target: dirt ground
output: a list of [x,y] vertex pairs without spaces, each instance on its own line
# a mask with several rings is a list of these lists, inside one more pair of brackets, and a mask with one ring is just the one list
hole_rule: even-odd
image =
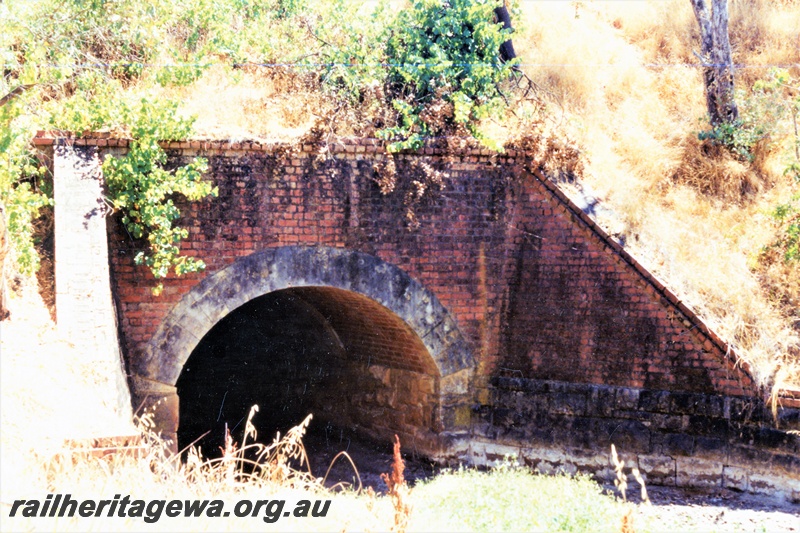
[[760,497],[724,489],[698,490],[680,489],[668,487],[649,487],[649,493],[653,506],[640,505],[638,509],[640,516],[654,524],[663,524],[666,531],[738,531],[791,532],[800,531],[800,504],[770,501]]
[[[800,504],[792,504],[725,489],[687,489],[651,486],[647,488],[652,505],[642,504],[637,487],[629,492],[629,500],[638,504],[634,523],[656,531],[709,531],[800,532]],[[390,471],[391,458],[391,445],[372,442],[346,435],[343,431],[335,429],[330,431],[319,430],[308,435],[304,441],[311,459],[313,475],[324,478],[331,461],[341,451],[347,451],[358,469],[358,478],[348,460],[340,457],[330,470],[325,483],[329,487],[339,483],[353,483],[357,488],[359,478],[364,487],[372,487],[377,494],[387,489],[379,474]],[[405,456],[406,467],[405,476],[410,485],[434,475],[442,468],[420,458]],[[614,494],[614,485],[606,485],[605,489]]]

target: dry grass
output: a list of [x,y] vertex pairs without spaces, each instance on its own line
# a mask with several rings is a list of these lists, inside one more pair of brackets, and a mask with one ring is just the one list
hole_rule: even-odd
[[[782,163],[774,154],[758,153],[754,165],[742,164],[714,146],[696,140],[706,111],[701,72],[685,64],[698,62],[691,51],[699,49],[698,34],[690,3],[679,0],[662,1],[574,2],[523,2],[522,35],[515,35],[515,47],[527,65],[526,72],[544,88],[552,110],[564,108],[559,129],[581,147],[587,165],[580,183],[617,216],[598,220],[613,234],[625,234],[629,250],[704,318],[751,365],[760,384],[800,384],[797,331],[792,326],[798,319],[796,270],[775,263],[757,270],[759,251],[775,239],[776,230],[766,213],[788,197],[790,185],[781,174]],[[730,31],[736,64],[787,64],[800,62],[800,3],[741,0],[732,2]],[[766,74],[767,68],[737,70],[739,87],[745,88]]]
[[314,126],[318,117],[326,114],[331,104],[323,96],[308,75],[283,68],[266,69],[255,67],[233,70],[225,65],[215,65],[207,70],[197,83],[184,87],[174,87],[167,90],[168,94],[181,102],[181,112],[189,116],[197,116],[195,128],[199,136],[211,138],[240,139],[266,139],[284,141],[299,138]]
[[758,173],[748,164],[734,158],[729,151],[721,145],[710,140],[699,140],[696,135],[689,134],[682,145],[683,153],[681,164],[675,168],[673,178],[677,183],[684,184],[695,190],[728,203],[735,204],[751,198],[763,190],[767,183],[763,183],[771,177]]
[[400,453],[401,447],[399,437],[395,434],[395,442],[393,448],[393,454],[392,471],[387,474],[381,474],[381,478],[388,487],[388,493],[394,509],[394,521],[392,530],[400,533],[404,533],[407,529],[412,510],[412,506],[409,501],[410,490],[405,480],[403,473],[405,468],[405,464]]
[[[103,531],[139,531],[144,527],[156,531],[322,531],[356,529],[386,530],[391,521],[391,504],[383,498],[349,491],[336,494],[323,487],[321,478],[314,478],[303,467],[304,448],[301,440],[308,420],[268,446],[251,441],[238,448],[232,440],[228,440],[223,456],[215,460],[205,460],[192,450],[184,464],[168,453],[162,441],[142,428],[145,442],[139,454],[118,453],[97,458],[79,450],[67,450],[48,456],[40,455],[39,464],[46,485],[29,493],[16,487],[12,498],[3,500],[4,509],[12,500],[26,497],[42,499],[45,494],[71,494],[73,499],[111,499],[113,495],[129,495],[132,500],[220,500],[231,515],[211,518],[204,514],[199,517],[168,517],[162,512],[145,511],[143,517],[117,516],[45,518],[6,517],[5,526],[16,530]],[[302,500],[333,500],[323,517],[286,515]],[[242,500],[284,501],[279,513],[276,507],[264,506],[256,516],[236,517],[231,510]],[[148,524],[143,518],[148,516],[157,520]],[[37,470],[29,470],[24,473],[29,475]],[[252,428],[248,436],[255,438]]]
[[114,406],[103,402],[103,398],[115,398],[107,390],[114,385],[107,379],[108,374],[89,357],[82,356],[69,344],[61,339],[39,294],[34,279],[17,279],[12,285],[17,290],[9,290],[7,303],[11,314],[9,319],[0,322],[0,388],[2,395],[0,406],[0,457],[0,501],[6,502],[13,496],[18,498],[45,490],[45,481],[38,466],[42,458],[55,453],[66,439],[92,438],[100,436],[132,434],[135,430],[131,423],[117,418]]
[[[269,445],[261,444],[250,421],[241,447],[229,439],[222,458],[207,461],[194,450],[183,464],[167,452],[163,442],[148,432],[149,416],[143,417],[138,429],[113,417],[101,402],[103,376],[81,360],[70,346],[61,341],[31,279],[10,299],[11,319],[1,321],[0,375],[3,393],[0,441],[0,511],[3,531],[19,530],[30,531],[138,531],[145,527],[152,531],[287,530],[388,530],[392,523],[392,506],[388,499],[349,491],[335,494],[323,488],[323,478],[311,477],[301,440],[309,419]],[[335,499],[325,518],[284,516],[270,525],[263,520],[264,511],[256,518],[162,518],[154,524],[145,524],[142,518],[121,517],[8,518],[11,503],[18,499],[43,499],[46,494],[71,494],[74,499],[111,499],[115,494],[130,495],[132,499],[221,499],[230,510],[238,500],[284,499],[289,510],[300,500]],[[129,452],[98,456],[69,443],[104,436],[141,434],[142,445]]]

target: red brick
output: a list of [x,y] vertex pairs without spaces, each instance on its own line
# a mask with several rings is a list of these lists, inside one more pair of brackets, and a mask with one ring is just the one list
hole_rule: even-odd
[[[349,187],[322,169],[309,173],[314,146],[303,145],[304,152],[276,165],[270,162],[270,145],[235,144],[230,147],[246,149],[251,172],[232,179],[214,175],[221,197],[182,211],[195,219],[183,248],[209,265],[204,274],[165,281],[168,290],[157,299],[149,293],[153,277],[131,262],[136,250],[121,228],[110,223],[111,238],[126,254],[113,257],[111,264],[121,306],[119,315],[126,351],[139,351],[172,307],[195,284],[237,258],[268,246],[324,243],[366,251],[400,267],[432,291],[451,312],[467,340],[482,354],[481,369],[490,375],[494,368],[516,358],[526,358],[528,377],[640,387],[647,381],[647,372],[661,384],[679,383],[674,377],[688,369],[705,368],[718,391],[749,387],[723,380],[728,362],[688,308],[675,309],[676,297],[667,291],[665,298],[657,282],[589,220],[567,204],[564,196],[552,183],[519,174],[513,152],[498,160],[499,170],[487,162],[490,154],[478,152],[463,156],[463,164],[450,167],[442,192],[416,207],[421,227],[412,231],[404,226],[406,208],[400,191],[384,196],[376,192],[370,164],[364,174],[355,162],[338,159],[346,175],[352,174],[361,196],[351,199]],[[435,167],[447,166],[438,150],[426,149],[426,155],[404,154],[396,159],[399,166],[422,156]],[[179,149],[228,149],[223,144],[194,141],[178,143]],[[371,143],[344,144],[347,153],[383,153]],[[493,187],[508,204],[491,219]],[[155,300],[161,302],[144,317],[130,306]],[[387,344],[363,338],[364,345],[386,352]],[[218,155],[220,170],[236,164],[236,159]],[[681,322],[686,315],[692,324],[691,337]],[[507,184],[502,178],[515,172],[519,180]],[[346,220],[344,205],[359,218]],[[384,325],[387,339],[395,337],[394,330]],[[236,241],[221,239],[219,235],[236,236]],[[255,228],[245,223],[246,217],[256,221]],[[258,183],[255,191],[246,187],[252,181]]]

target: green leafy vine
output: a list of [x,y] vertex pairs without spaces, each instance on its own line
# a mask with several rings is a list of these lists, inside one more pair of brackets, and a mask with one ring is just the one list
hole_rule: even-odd
[[40,259],[36,251],[33,238],[33,222],[38,216],[41,208],[52,204],[52,199],[42,192],[37,182],[45,174],[45,168],[38,163],[33,154],[29,142],[31,129],[22,112],[24,105],[14,100],[0,107],[0,201],[5,218],[9,238],[15,251],[16,262],[20,272],[24,274],[31,274],[38,270]]
[[[205,269],[204,261],[180,254],[180,242],[188,236],[188,231],[174,224],[181,214],[172,197],[176,193],[194,201],[219,194],[217,188],[202,178],[207,168],[207,161],[201,157],[175,170],[163,169],[167,156],[159,144],[159,140],[187,138],[191,130],[191,121],[177,118],[175,105],[157,105],[143,99],[141,105],[129,121],[132,138],[127,155],[121,157],[107,156],[102,166],[112,204],[123,212],[122,222],[133,238],[147,238],[148,248],[135,256],[135,264],[148,266],[155,278],[161,281],[173,268],[176,276]],[[153,292],[158,295],[163,289],[163,282],[159,281]]]

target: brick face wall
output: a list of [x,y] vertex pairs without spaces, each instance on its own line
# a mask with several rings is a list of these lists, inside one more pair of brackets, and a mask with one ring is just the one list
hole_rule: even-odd
[[[109,225],[113,269],[124,348],[129,357],[135,357],[176,302],[203,277],[250,253],[269,247],[292,245],[321,245],[346,248],[372,254],[403,269],[437,295],[473,346],[482,377],[504,376],[739,396],[753,394],[751,378],[732,364],[718,339],[686,308],[583,215],[551,184],[525,171],[514,153],[496,157],[480,149],[454,154],[433,147],[420,154],[396,156],[397,186],[390,194],[381,193],[374,164],[387,160],[384,148],[373,141],[352,141],[334,147],[332,159],[321,159],[309,144],[292,153],[281,147],[174,142],[169,149],[171,165],[179,165],[197,154],[209,158],[211,178],[219,188],[219,197],[181,206],[189,236],[182,250],[207,262],[207,272],[165,281],[165,292],[158,298],[149,293],[153,282],[147,270],[132,263],[141,243],[131,240],[117,220]],[[417,160],[441,172],[442,188],[427,193],[413,206],[420,226],[411,230],[406,223],[409,193],[423,179]]]
[[[436,459],[488,464],[511,452],[540,472],[585,470],[609,481],[615,476],[607,455],[612,444],[654,484],[725,487],[800,501],[800,441],[788,431],[800,429],[800,400],[783,396],[775,416],[765,404],[746,369],[735,365],[735,355],[695,314],[519,154],[430,146],[419,153],[394,156],[397,181],[392,191],[385,191],[386,148],[372,140],[345,140],[330,146],[329,158],[319,156],[319,147],[190,141],[166,144],[173,167],[197,155],[208,157],[220,198],[180,205],[189,234],[182,251],[207,262],[207,271],[167,281],[162,296],[152,296],[153,276],[132,261],[144,242],[132,240],[115,217],[108,224],[111,275],[123,350],[130,368],[135,402],[160,405],[155,422],[168,438],[179,430],[181,410],[204,404],[181,406],[174,386],[191,346],[234,307],[263,296],[266,286],[299,299],[341,342],[339,353],[307,361],[344,387],[326,386],[311,401],[326,419],[345,427],[358,426],[380,440],[399,432],[403,442]],[[293,368],[287,354],[287,369],[274,383],[305,388],[308,376]],[[125,140],[100,138],[68,141],[120,153]],[[214,342],[239,342],[226,333]],[[298,399],[280,397],[281,405]],[[40,136],[34,144],[53,142]]]

